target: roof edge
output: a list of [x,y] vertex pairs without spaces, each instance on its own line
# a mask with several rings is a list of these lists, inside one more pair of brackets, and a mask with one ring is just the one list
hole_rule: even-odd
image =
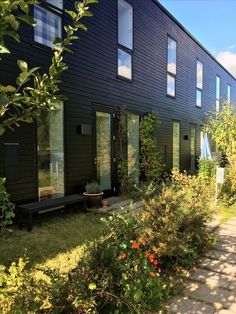
[[225,68],[214,56],[210,53],[208,49],[203,46],[187,29],[169,12],[158,0],[150,0],[152,1],[167,15],[185,32],[193,41],[209,55],[221,68],[225,71],[236,81],[236,77]]

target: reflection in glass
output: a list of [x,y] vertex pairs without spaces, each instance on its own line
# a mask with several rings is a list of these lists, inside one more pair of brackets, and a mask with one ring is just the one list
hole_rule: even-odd
[[134,179],[138,184],[139,181],[139,116],[135,114],[128,114],[128,175]]
[[174,97],[175,95],[175,77],[169,74],[167,74],[167,94]]
[[133,9],[131,5],[127,2],[123,0],[119,0],[118,3],[118,42],[121,46],[122,45],[131,50],[133,49]]
[[41,117],[38,123],[37,135],[38,143],[38,188],[39,200],[47,198],[54,198],[59,197],[64,195],[64,157],[63,124],[63,104],[62,101],[59,105],[59,109],[54,111],[48,112],[43,112]]
[[132,71],[131,69],[132,65],[132,58],[130,54],[120,49],[118,49],[118,75],[122,76],[129,79],[132,79]]
[[197,88],[199,89],[203,89],[203,64],[199,61],[197,59]]
[[168,38],[168,60],[167,71],[173,74],[176,74],[176,41],[169,37]]
[[103,190],[107,190],[111,189],[111,115],[108,113],[100,112],[96,112],[96,131],[97,165],[97,177],[102,189]]
[[202,91],[198,89],[196,91],[196,106],[201,107],[202,99]]
[[54,39],[58,37],[60,38],[62,37],[61,22],[61,17],[56,14],[37,5],[35,6],[34,7],[34,17],[37,23],[34,29],[34,41],[45,45],[52,48],[53,44],[52,43]]
[[178,168],[179,170],[180,164],[180,123],[178,122],[173,122],[173,168]]
[[63,8],[63,0],[46,0],[46,2],[55,6],[61,9]]

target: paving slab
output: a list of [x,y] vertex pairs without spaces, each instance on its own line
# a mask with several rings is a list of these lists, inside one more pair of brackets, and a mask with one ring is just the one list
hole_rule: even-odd
[[189,297],[177,297],[172,299],[170,303],[166,306],[167,310],[171,312],[171,313],[182,314],[214,314],[215,310],[214,306],[201,302],[187,298]]
[[216,287],[212,288],[204,284],[200,283],[193,282],[189,284],[188,284],[186,288],[183,290],[183,294],[191,298],[191,299],[195,299],[206,303],[211,304],[217,309],[221,308],[228,309],[229,309],[232,304],[236,302],[236,299],[235,294],[233,291],[229,291],[225,289],[217,288]]
[[201,269],[202,268],[203,268],[220,273],[232,276],[236,276],[236,266],[235,264],[231,264],[208,258],[207,257],[202,259],[201,260],[199,264]]
[[236,283],[236,277],[234,277],[211,271],[204,269],[198,269],[190,275],[190,279],[193,280],[198,281],[202,283],[205,283],[208,287],[212,288],[219,287],[217,288],[222,288],[230,290],[234,290]]
[[221,242],[217,242],[214,246],[214,250],[215,249],[222,251],[234,253],[236,253],[236,244],[225,243]]
[[210,250],[212,251],[209,251],[204,255],[212,259],[214,259],[225,262],[232,264],[236,264],[236,255],[235,253],[231,253],[214,250]]
[[233,237],[229,235],[219,235],[219,237],[218,241],[222,243],[227,243],[233,245],[235,245],[236,243],[236,237]]

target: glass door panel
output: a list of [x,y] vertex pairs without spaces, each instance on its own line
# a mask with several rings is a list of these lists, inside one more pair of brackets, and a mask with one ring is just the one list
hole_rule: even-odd
[[194,173],[195,173],[196,167],[196,129],[195,127],[191,127],[190,130],[190,146],[191,162],[191,172]]
[[173,168],[180,168],[180,123],[178,122],[173,122],[173,158],[172,156],[173,162]]
[[100,184],[103,191],[111,189],[111,114],[104,112],[100,112],[96,111],[96,140],[97,162],[97,178]]
[[43,113],[38,124],[37,134],[38,144],[38,192],[39,200],[64,196],[64,143],[63,136],[64,138],[63,129],[63,103],[60,103],[58,110]]
[[139,116],[135,114],[128,114],[128,132],[127,136],[128,144],[128,175],[134,179],[138,184],[139,180]]

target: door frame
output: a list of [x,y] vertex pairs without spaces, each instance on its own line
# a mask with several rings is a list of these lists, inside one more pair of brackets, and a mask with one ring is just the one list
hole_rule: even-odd
[[112,189],[103,191],[104,193],[104,197],[112,196],[117,194],[118,187],[117,184],[117,161],[115,156],[116,134],[116,108],[109,106],[101,104],[95,103],[92,104],[93,112],[93,165],[93,177],[97,180],[98,180],[97,173],[97,165],[96,161],[97,155],[97,143],[96,138],[97,140],[96,116],[96,112],[102,112],[107,113],[111,115],[111,126],[110,124],[111,130],[110,128],[111,134],[111,154],[110,158],[111,172],[111,188]]

